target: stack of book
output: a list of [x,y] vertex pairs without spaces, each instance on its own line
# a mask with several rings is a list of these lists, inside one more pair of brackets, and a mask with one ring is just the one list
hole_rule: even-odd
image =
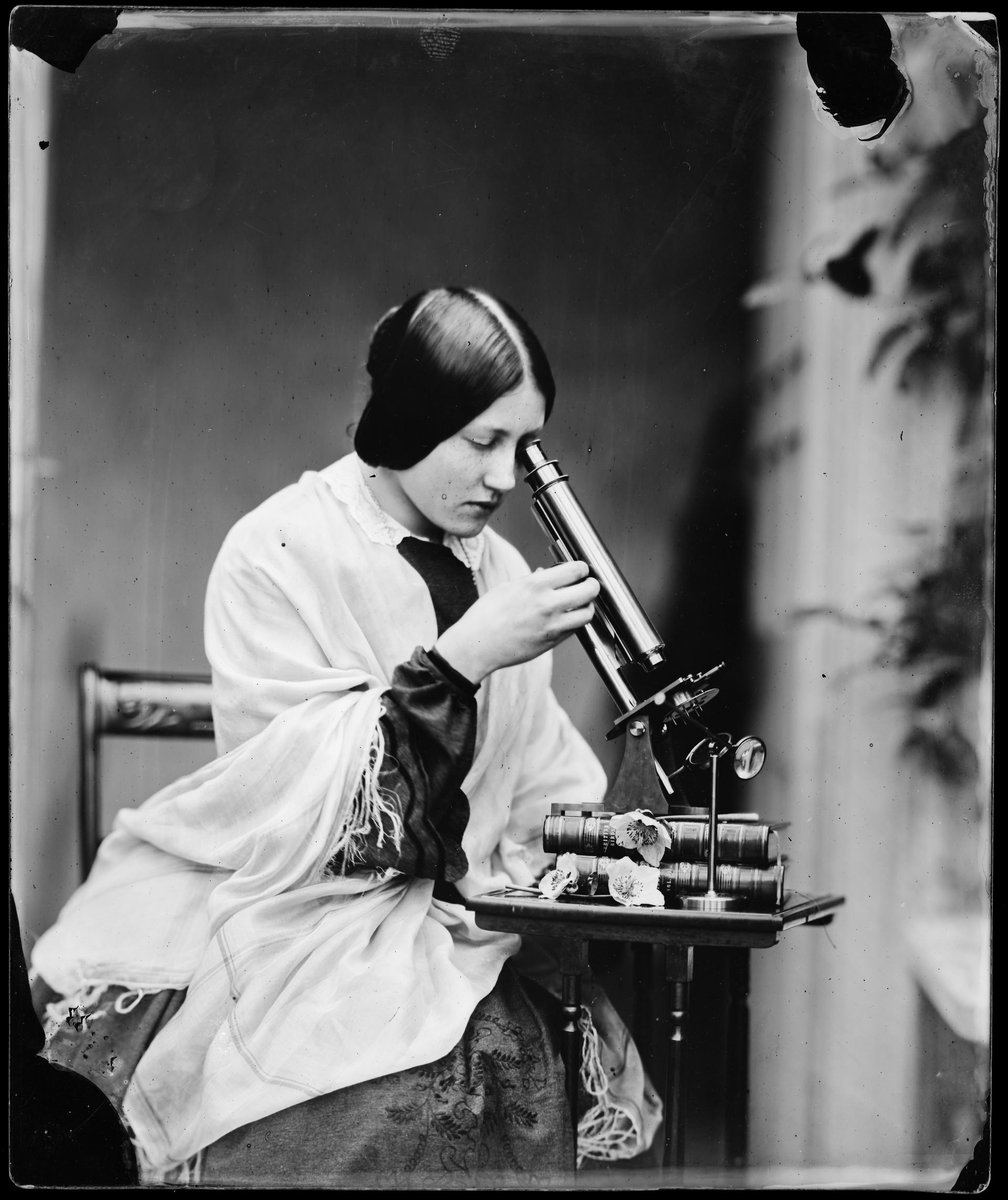
[[[750,908],[775,909],[783,903],[786,860],[782,853],[780,832],[785,823],[761,821],[756,815],[743,819],[728,817],[717,821],[715,889],[718,893],[738,897]],[[635,849],[618,844],[609,827],[615,813],[604,812],[558,811],[544,819],[543,846],[545,852],[566,855],[565,862],[576,867],[578,879],[576,895],[606,894],[609,870],[622,858],[635,855]],[[655,817],[672,839],[658,864],[658,887],[670,908],[680,896],[705,893],[708,889],[708,852],[709,822],[702,818],[674,816]]]

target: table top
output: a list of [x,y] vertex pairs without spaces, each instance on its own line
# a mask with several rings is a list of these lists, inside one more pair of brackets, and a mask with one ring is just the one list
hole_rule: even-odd
[[783,906],[772,911],[736,910],[714,912],[683,909],[633,908],[594,899],[562,898],[551,901],[523,889],[503,888],[467,900],[466,907],[474,913],[478,927],[497,931],[529,933],[579,940],[612,940],[695,946],[700,945],[761,948],[776,945],[785,929],[810,923],[827,924],[846,898],[831,894],[812,896],[787,893]]

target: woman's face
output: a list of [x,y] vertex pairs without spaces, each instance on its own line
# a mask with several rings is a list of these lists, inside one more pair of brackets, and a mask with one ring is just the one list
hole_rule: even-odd
[[436,446],[424,459],[406,470],[378,469],[383,485],[378,498],[394,516],[414,534],[435,538],[444,533],[470,538],[480,532],[516,482],[516,455],[520,445],[540,434],[545,418],[545,400],[533,382],[528,379],[497,400],[459,431]]

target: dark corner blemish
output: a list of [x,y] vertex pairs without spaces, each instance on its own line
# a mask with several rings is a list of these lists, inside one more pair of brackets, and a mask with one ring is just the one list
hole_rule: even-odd
[[881,13],[830,13],[798,12],[796,22],[797,39],[806,52],[808,69],[823,107],[841,127],[856,128],[884,121],[882,129],[868,140],[875,140],[883,135],[909,98],[907,81],[893,59],[893,46],[889,27]]
[[995,51],[999,49],[999,41],[997,33],[997,24],[996,19],[984,19],[974,20],[964,20],[964,24],[968,26],[975,32],[985,39]]
[[96,42],[116,29],[122,8],[38,5],[19,7],[12,13],[10,27],[10,44],[15,48],[29,51],[56,68],[73,74],[80,65]]

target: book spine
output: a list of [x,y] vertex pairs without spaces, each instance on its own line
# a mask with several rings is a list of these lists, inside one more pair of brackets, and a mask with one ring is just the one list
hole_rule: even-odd
[[[563,814],[546,816],[543,829],[543,849],[548,853],[568,853],[621,857],[633,853],[633,849],[618,846],[610,832],[610,815],[584,815]],[[719,822],[717,849],[719,862],[768,867],[780,860],[780,846],[778,834],[769,824],[750,824]],[[709,837],[709,824],[704,821],[686,821],[678,820],[663,823],[673,842],[664,854],[663,862],[706,862]]]
[[[764,868],[725,864],[718,865],[715,872],[716,889],[719,893],[738,897],[758,908],[774,909],[783,903],[785,865],[784,861]],[[707,891],[708,869],[705,863],[680,862],[658,866],[658,888],[666,896],[666,905],[678,896],[700,894]],[[609,870],[620,860],[604,856],[574,855],[578,876],[577,893],[608,895],[607,883]]]

